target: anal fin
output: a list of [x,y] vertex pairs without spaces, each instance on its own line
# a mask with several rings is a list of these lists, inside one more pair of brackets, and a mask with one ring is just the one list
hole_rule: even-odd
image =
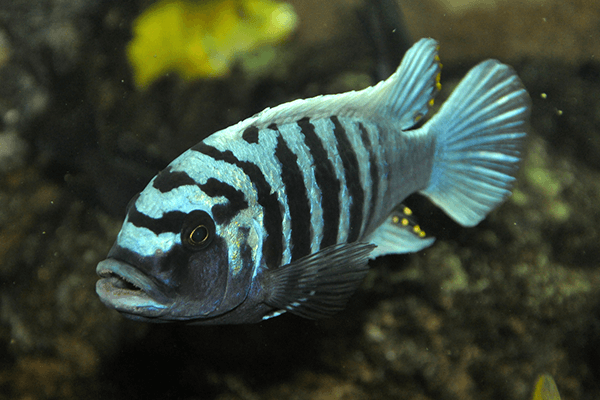
[[410,209],[402,204],[399,204],[392,212],[382,225],[381,225],[366,239],[377,246],[370,254],[370,258],[375,258],[383,255],[392,254],[399,254],[419,251],[433,244],[435,237],[427,237],[414,218]]
[[339,244],[331,246],[274,270],[269,270],[265,287],[269,292],[266,303],[271,306],[294,314],[303,317],[312,319],[330,316],[343,309],[349,298],[355,291],[368,271],[368,259],[375,246],[368,243],[355,242],[353,243]]

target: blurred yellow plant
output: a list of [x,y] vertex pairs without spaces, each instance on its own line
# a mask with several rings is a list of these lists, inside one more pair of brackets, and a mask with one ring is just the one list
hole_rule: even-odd
[[218,77],[227,74],[236,57],[242,53],[250,51],[264,44],[276,43],[288,37],[297,25],[297,17],[291,5],[270,0],[210,0],[202,2],[195,2],[187,0],[162,0],[152,5],[134,21],[133,28],[134,37],[127,47],[128,59],[133,68],[133,74],[136,85],[140,88],[145,88],[158,78],[169,72],[177,72],[186,80],[202,77]]
[[532,397],[532,400],[561,400],[557,387],[552,377],[548,374],[542,374],[537,379]]

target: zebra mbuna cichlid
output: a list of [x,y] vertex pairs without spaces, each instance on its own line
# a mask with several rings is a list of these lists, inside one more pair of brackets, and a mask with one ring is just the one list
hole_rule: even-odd
[[130,202],[124,224],[107,259],[98,264],[97,293],[105,304],[134,319],[157,322],[174,321],[213,324],[257,322],[287,312],[310,318],[328,316],[342,309],[367,272],[367,260],[385,254],[417,251],[431,245],[435,239],[425,236],[400,203],[413,192],[423,193],[461,225],[474,226],[511,193],[530,108],[530,98],[513,69],[494,60],[484,61],[469,72],[435,116],[418,129],[413,127],[427,112],[440,88],[440,64],[434,39],[422,39],[407,52],[398,70],[389,79],[365,90],[290,102],[265,111],[214,134],[179,156]]

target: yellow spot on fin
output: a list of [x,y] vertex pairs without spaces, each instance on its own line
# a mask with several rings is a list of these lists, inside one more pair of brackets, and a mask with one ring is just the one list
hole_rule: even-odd
[[398,204],[393,210],[389,217],[370,235],[368,240],[377,246],[369,256],[373,258],[383,255],[390,254],[400,254],[418,251],[433,244],[435,238],[427,236],[418,224],[410,209],[402,204]]
[[442,87],[441,82],[441,71],[442,65],[443,64],[439,63],[440,71],[436,76],[436,89],[439,91],[441,91]]
[[[443,66],[439,57],[440,56],[436,54],[435,59],[437,62],[439,67],[439,71],[436,76],[435,81],[435,87],[438,92],[441,91],[442,87],[441,82],[441,70]],[[432,98],[428,103],[429,107],[432,107],[434,104],[434,98]],[[436,47],[439,49],[439,46]]]
[[189,80],[201,77],[217,77],[225,75],[237,57],[264,44],[275,43],[285,39],[297,26],[297,17],[290,5],[269,0],[210,0],[199,2],[187,0],[162,0],[149,7],[133,23],[133,38],[127,48],[128,59],[133,68],[133,75],[136,85],[143,89],[160,77],[170,72],[176,72],[185,79]]
[[543,374],[538,377],[536,382],[534,391],[533,393],[532,400],[560,400],[560,396],[556,385],[552,377],[548,374]]
[[401,204],[396,209],[392,214],[391,219],[393,224],[397,225],[401,225],[402,227],[406,227],[416,235],[420,237],[425,237],[426,234],[417,223],[413,216],[412,210],[408,207]]

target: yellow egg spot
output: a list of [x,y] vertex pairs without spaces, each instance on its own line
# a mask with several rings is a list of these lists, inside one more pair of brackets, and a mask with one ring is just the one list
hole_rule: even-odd
[[419,225],[415,225],[413,228],[413,230],[415,233],[419,233],[421,230]]
[[403,226],[405,226],[409,225],[409,223],[408,219],[404,218],[403,218],[401,222]]
[[398,224],[400,220],[401,219],[397,216],[395,214],[392,218],[392,222],[395,224]]
[[[442,87],[441,82],[441,72],[439,72],[436,77],[436,89],[439,91],[441,91]],[[442,64],[440,62],[439,67],[440,65],[440,69],[442,68]]]
[[421,231],[418,233],[419,237],[425,237],[426,235],[427,234],[423,231]]
[[404,207],[403,212],[404,214],[409,216],[413,214],[411,209],[407,207]]

